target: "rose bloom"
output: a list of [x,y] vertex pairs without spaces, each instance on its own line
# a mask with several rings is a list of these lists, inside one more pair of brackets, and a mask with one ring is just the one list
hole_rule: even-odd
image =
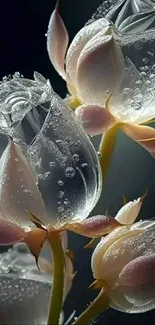
[[96,247],[92,256],[92,266],[93,274],[96,280],[95,284],[99,287],[103,287],[103,290],[106,290],[109,298],[109,303],[111,307],[120,311],[130,313],[139,313],[146,312],[155,308],[155,221],[142,221],[132,224],[138,215],[142,203],[139,199],[125,205],[119,212],[116,217],[116,219],[125,224],[124,226],[117,228],[105,237],[104,236]]

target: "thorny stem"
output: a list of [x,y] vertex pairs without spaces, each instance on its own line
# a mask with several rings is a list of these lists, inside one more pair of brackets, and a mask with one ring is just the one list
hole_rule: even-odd
[[106,292],[102,289],[99,294],[95,299],[83,313],[71,324],[74,325],[86,325],[91,324],[91,323],[98,315],[104,311],[109,308],[108,296]]
[[101,170],[102,168],[103,184],[104,184],[108,171],[110,163],[115,146],[117,133],[119,126],[119,124],[115,124],[115,125],[104,133],[104,135],[102,135],[101,141],[99,146],[100,160]]
[[64,279],[64,269],[65,267],[64,254],[59,234],[58,233],[54,233],[50,236],[49,241],[50,245],[52,249],[53,256],[54,270],[53,279],[53,283],[51,295],[51,299],[50,303],[48,321],[47,325],[58,325],[59,323],[60,316],[63,300]]

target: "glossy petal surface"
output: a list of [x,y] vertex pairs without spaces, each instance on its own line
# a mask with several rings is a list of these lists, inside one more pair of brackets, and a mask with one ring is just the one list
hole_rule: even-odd
[[43,126],[40,132],[29,149],[28,153],[28,157],[33,171],[36,176],[38,186],[44,200],[50,219],[50,225],[62,225],[72,220],[82,220],[86,218],[96,203],[99,197],[101,189],[101,180],[100,169],[98,159],[94,149],[89,139],[75,118],[74,114],[54,92],[51,101],[51,105]]

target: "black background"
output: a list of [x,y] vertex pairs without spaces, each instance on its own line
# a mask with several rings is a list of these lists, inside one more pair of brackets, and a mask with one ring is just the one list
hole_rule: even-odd
[[[6,75],[12,74],[16,71],[20,71],[25,77],[32,78],[34,70],[38,71],[51,81],[53,88],[63,97],[66,91],[65,84],[54,70],[49,60],[46,49],[46,32],[50,15],[54,8],[55,0],[13,0],[2,0],[0,6],[0,79]],[[141,220],[155,217],[155,161],[145,150],[138,145],[127,138],[124,134],[120,133],[117,139],[117,143],[105,186],[104,192],[93,214],[104,213],[108,207],[109,214],[114,216],[122,204],[122,196],[125,195],[129,199],[133,199],[143,195],[147,188],[149,190],[147,198],[144,203],[140,216]],[[91,276],[90,263],[91,251],[82,249],[83,245],[88,241],[79,236],[70,234],[70,246],[75,250],[75,267],[78,271],[73,287],[65,304],[66,316],[76,309],[78,314],[90,302],[94,294],[88,287],[92,280]],[[60,6],[60,11],[69,32],[70,41],[75,34],[85,23],[90,17],[101,1],[95,0],[62,0]],[[99,319],[98,324],[112,324],[155,325],[155,311],[139,315],[129,315],[110,310]],[[97,143],[97,138],[92,141]]]

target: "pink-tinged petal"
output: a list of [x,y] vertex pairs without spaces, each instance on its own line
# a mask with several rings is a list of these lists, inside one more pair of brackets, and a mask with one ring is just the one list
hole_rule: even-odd
[[113,230],[120,225],[118,221],[111,217],[102,215],[97,215],[84,220],[84,221],[81,222],[71,223],[66,226],[67,229],[82,235],[91,238],[100,237],[111,232]]
[[5,219],[18,225],[27,230],[35,227],[29,217],[27,210],[31,211],[41,222],[45,223],[49,223],[48,219],[46,216],[46,210],[40,193],[35,182],[33,175],[29,166],[25,158],[21,152],[18,146],[11,142],[10,142],[5,150],[2,155],[0,161],[0,201],[1,205],[0,207]]
[[20,227],[16,224],[12,223],[12,222],[1,219],[2,216],[0,216],[0,241],[0,245],[6,246],[7,245],[12,245],[21,241],[25,238],[26,234],[26,232]]
[[95,104],[103,106],[107,95],[107,91],[114,93],[119,88],[121,83],[123,79],[124,69],[124,59],[120,48],[116,41],[114,40],[113,35],[109,35],[109,28],[107,28],[107,33],[103,32],[98,33],[98,35],[93,37],[86,45],[82,51],[80,55],[77,63],[76,80],[76,86],[78,97],[86,104]]
[[89,40],[96,35],[107,26],[108,26],[109,22],[106,19],[102,18],[88,25],[83,27],[77,34],[74,38],[67,52],[66,59],[66,71],[67,77],[71,80],[73,84],[75,83],[76,67],[77,61],[80,54],[82,50]]
[[65,60],[65,56],[68,45],[69,40],[68,33],[64,24],[58,12],[58,7],[57,5],[51,16],[48,27],[47,36],[47,48],[50,60],[56,70],[64,80],[66,78],[66,74],[64,68]]
[[143,200],[140,198],[136,199],[138,200],[131,201],[126,204],[120,209],[115,218],[118,221],[122,224],[124,225],[128,225],[133,224],[137,217],[141,208]]
[[75,111],[76,116],[77,118],[82,124],[86,132],[91,135],[97,135],[103,133],[108,129],[115,125],[116,124],[116,120],[107,109],[106,107],[102,107],[97,105],[81,105],[83,106],[79,106]]
[[147,126],[139,125],[134,124],[124,123],[121,128],[125,133],[135,141],[139,143],[142,146],[154,157],[155,157],[155,129],[152,128]]
[[155,279],[155,254],[151,255],[138,257],[130,262],[124,267],[119,276],[119,284],[123,286],[137,286],[151,281]]

